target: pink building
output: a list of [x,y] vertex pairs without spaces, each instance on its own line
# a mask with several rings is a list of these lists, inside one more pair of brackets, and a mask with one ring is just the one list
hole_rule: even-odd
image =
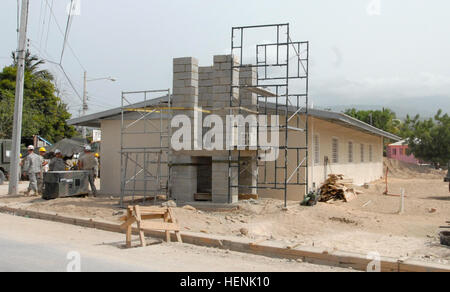
[[419,164],[420,162],[419,160],[414,157],[414,155],[408,155],[407,153],[408,145],[405,139],[396,143],[390,144],[387,147],[387,156],[388,158],[397,160],[402,161],[408,163]]

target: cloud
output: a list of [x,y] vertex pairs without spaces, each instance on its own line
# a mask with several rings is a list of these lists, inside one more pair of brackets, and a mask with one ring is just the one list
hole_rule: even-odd
[[431,96],[448,96],[450,99],[450,75],[435,74],[428,72],[419,72],[421,73],[387,77],[379,77],[347,78],[339,77],[316,80],[311,80],[312,88],[311,94],[317,99],[328,98],[348,102],[365,103],[369,102],[375,105],[377,100],[382,99],[401,99]]

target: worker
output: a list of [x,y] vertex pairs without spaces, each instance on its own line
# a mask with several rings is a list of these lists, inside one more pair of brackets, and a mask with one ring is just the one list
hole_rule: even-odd
[[66,164],[62,157],[62,154],[60,150],[58,149],[57,149],[53,152],[55,153],[55,157],[54,157],[50,160],[49,167],[49,171],[65,171],[66,169]]
[[88,144],[84,149],[84,153],[79,159],[79,166],[80,170],[84,170],[89,172],[89,173],[88,177],[93,197],[94,196],[95,198],[97,191],[95,185],[95,180],[94,175],[95,169],[97,166],[97,159],[96,161],[94,154],[90,151],[92,151],[91,148]]
[[21,154],[20,152],[19,159],[18,175],[19,180],[22,180],[22,175],[23,171],[22,171],[24,163],[23,158],[22,152]]
[[45,158],[46,154],[47,151],[46,151],[45,147],[41,147],[39,150],[40,156],[42,157],[43,161],[42,166],[43,168],[43,172],[48,172],[49,168],[48,163],[49,165],[49,160],[48,160]]
[[36,196],[40,194],[42,189],[42,169],[43,161],[42,156],[38,155],[34,153],[34,146],[30,145],[27,149],[28,154],[26,158],[25,157],[23,172],[28,175],[29,181],[29,185],[28,189],[23,193],[28,196],[32,190]]
[[99,172],[100,166],[99,153],[95,153],[95,155],[94,155],[97,162],[97,165],[95,169],[95,178],[99,178]]

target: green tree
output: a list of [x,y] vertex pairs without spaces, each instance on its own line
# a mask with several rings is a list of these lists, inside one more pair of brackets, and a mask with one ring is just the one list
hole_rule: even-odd
[[443,114],[442,110],[439,110],[435,117],[430,119],[421,121],[418,115],[413,119],[407,119],[405,122],[405,133],[408,133],[408,152],[411,153],[417,158],[427,162],[431,162],[435,164],[446,164],[450,159],[450,116],[447,114]]
[[[56,89],[53,83],[53,77],[48,71],[38,69],[44,62],[28,52],[25,64],[24,101],[23,111],[22,142],[28,144],[32,142],[32,135],[39,135],[48,140],[54,142],[66,137],[73,137],[76,133],[74,127],[67,125],[66,120],[72,116],[67,109],[67,105],[59,98],[55,95]],[[16,73],[15,58],[14,63],[10,66],[5,67],[0,74],[0,138],[10,138],[12,133],[15,93]]]
[[350,116],[373,126],[377,128],[397,135],[400,131],[401,121],[396,118],[396,114],[392,110],[385,108],[381,110],[357,110],[354,108],[350,109],[347,109],[344,113]]

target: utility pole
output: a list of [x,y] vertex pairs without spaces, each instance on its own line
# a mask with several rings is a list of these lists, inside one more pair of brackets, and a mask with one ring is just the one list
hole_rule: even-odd
[[[108,80],[114,82],[116,81],[116,79],[110,76],[108,77],[96,78],[87,80],[87,73],[85,70],[84,74],[83,83],[83,97],[82,112],[81,116],[85,116],[88,109],[89,108],[87,102],[87,83],[89,82],[103,80]],[[83,126],[82,129],[82,137],[85,138],[86,138],[87,134],[86,131],[86,127]]]
[[17,195],[18,191],[19,171],[20,152],[22,128],[23,95],[24,91],[24,85],[25,63],[26,52],[27,30],[28,16],[29,0],[22,0],[19,36],[17,68],[16,84],[15,93],[15,105],[13,125],[12,146],[12,151],[9,186],[9,195]]
[[[82,116],[85,116],[88,109],[87,98],[87,73],[88,72],[84,71],[83,94],[82,114]],[[83,126],[82,129],[82,137],[85,138],[86,138],[87,134],[86,131],[86,127]]]

